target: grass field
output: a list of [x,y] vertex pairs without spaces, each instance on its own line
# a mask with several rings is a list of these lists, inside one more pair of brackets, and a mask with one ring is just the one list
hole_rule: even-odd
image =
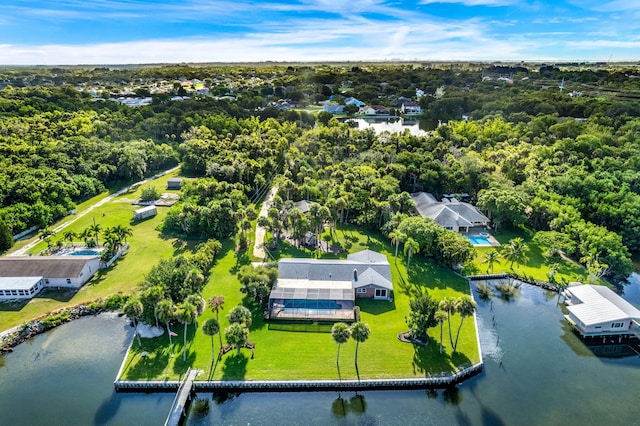
[[[45,290],[28,302],[10,303],[0,303],[0,330],[4,330],[33,319],[44,314],[64,307],[73,306],[117,293],[131,293],[136,291],[136,286],[160,258],[172,256],[191,248],[195,243],[186,243],[177,239],[164,237],[155,229],[167,213],[168,207],[158,207],[158,216],[132,224],[130,221],[137,206],[132,205],[131,201],[139,197],[141,188],[152,184],[162,192],[173,192],[165,190],[167,178],[176,176],[177,172],[162,177],[133,191],[120,196],[80,218],[66,229],[80,232],[96,221],[103,229],[120,224],[132,227],[133,236],[127,239],[130,244],[130,250],[125,256],[114,263],[110,268],[99,271],[93,278],[78,291],[69,291]],[[105,193],[78,206],[78,212],[109,195]],[[46,244],[40,241],[29,253],[36,254],[46,248]],[[12,248],[16,250],[37,237],[35,237]],[[60,222],[69,221],[69,216]],[[62,236],[56,235],[54,240]],[[53,223],[52,228],[58,225]]]
[[[214,380],[341,379],[373,378],[424,377],[428,374],[451,371],[479,360],[474,322],[471,318],[464,321],[457,355],[452,355],[445,324],[445,354],[439,355],[439,327],[433,328],[429,333],[432,338],[428,346],[419,348],[397,340],[397,333],[408,330],[404,318],[408,314],[410,294],[427,290],[433,298],[454,297],[470,293],[467,281],[448,270],[438,268],[425,259],[414,257],[408,272],[403,258],[395,260],[390,245],[373,234],[368,235],[352,228],[337,231],[340,241],[347,239],[352,243],[351,253],[367,248],[387,254],[390,262],[395,290],[393,302],[365,300],[358,301],[362,320],[370,325],[371,335],[367,341],[360,344],[358,370],[354,366],[355,340],[341,346],[339,370],[336,364],[337,346],[331,337],[329,324],[269,324],[265,322],[261,311],[245,300],[245,305],[252,307],[254,318],[249,337],[256,345],[254,359],[249,349],[242,349],[240,357],[233,350],[224,355],[220,361],[214,363],[212,359],[211,338],[193,325],[187,328],[187,362],[182,361],[183,326],[178,324],[173,327],[178,335],[170,348],[167,334],[153,339],[143,339],[141,348],[134,343],[126,361],[126,367],[121,378],[129,380],[161,379],[179,379],[190,366],[205,371],[199,378]],[[239,283],[235,274],[243,262],[249,262],[248,257],[239,262],[230,242],[226,242],[203,293],[205,300],[217,294],[225,296],[225,310],[220,315],[222,331],[229,325],[225,313],[243,301]],[[282,244],[281,256],[310,256],[311,252],[301,250]],[[215,315],[209,310],[198,319],[198,324]],[[456,316],[452,319],[454,334],[460,319]],[[219,337],[214,336],[215,354],[219,349]],[[337,257],[347,257],[344,252]],[[141,357],[144,350],[149,355]]]

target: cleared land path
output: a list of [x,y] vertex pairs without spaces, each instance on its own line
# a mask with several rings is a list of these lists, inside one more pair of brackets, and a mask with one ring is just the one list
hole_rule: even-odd
[[[258,225],[256,225],[256,230],[255,234],[253,256],[256,258],[266,260],[265,258],[266,254],[264,250],[264,240],[266,233],[266,229]],[[267,217],[268,211],[272,204],[273,199],[277,192],[278,187],[274,186],[269,192],[266,197],[262,205],[259,215],[259,217]]]
[[[58,233],[71,224],[92,211],[96,208],[101,206],[128,191],[134,186],[138,186],[179,169],[179,165],[175,167],[159,173],[149,178],[140,181],[125,187],[90,206],[84,210],[75,214],[73,218],[59,225],[52,229],[53,232]],[[8,256],[23,256],[36,245],[41,241],[36,238],[21,248],[13,252],[8,254]]]

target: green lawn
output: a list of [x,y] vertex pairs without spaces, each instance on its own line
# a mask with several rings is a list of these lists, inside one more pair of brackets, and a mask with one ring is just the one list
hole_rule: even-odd
[[[130,223],[134,210],[138,208],[130,203],[133,199],[139,198],[140,188],[118,197],[82,217],[67,228],[78,232],[92,224],[94,219],[103,229],[119,224],[130,226],[134,235],[128,239],[130,246],[129,252],[109,268],[98,272],[94,277],[77,292],[51,290],[43,291],[36,297],[27,302],[13,303],[0,303],[0,330],[4,330],[64,307],[73,306],[117,293],[131,293],[137,290],[136,286],[160,258],[172,256],[192,248],[196,243],[186,243],[181,240],[165,237],[155,230],[167,213],[168,207],[158,207],[158,216],[136,223]],[[174,192],[165,190],[167,179],[178,174],[175,172],[142,186],[153,185],[163,192]],[[78,206],[78,212],[106,197],[105,193]],[[36,255],[47,246],[42,241],[29,252]],[[67,217],[59,223],[68,221],[72,217]],[[55,235],[54,240],[61,236]],[[52,228],[58,225],[53,223]]]
[[[502,258],[499,259],[500,263],[494,264],[493,273],[512,273],[542,281],[549,281],[547,274],[550,272],[552,264],[558,264],[558,269],[555,276],[556,282],[570,282],[574,281],[583,282],[587,282],[587,272],[581,265],[568,259],[554,258],[549,258],[544,255],[545,248],[537,245],[533,240],[533,232],[522,230],[505,230],[492,235],[503,245],[508,244],[511,239],[518,237],[522,238],[529,248],[527,255],[528,259],[525,264],[513,263],[513,265],[508,261]],[[483,256],[487,251],[495,249],[499,251],[501,247],[492,248],[490,247],[477,247],[477,255],[471,265],[465,268],[464,272],[469,275],[476,274],[484,274],[489,272],[487,265],[482,263]]]
[[[151,379],[179,379],[190,366],[205,371],[199,378],[215,380],[353,379],[358,377],[354,364],[355,342],[351,341],[341,346],[340,369],[335,366],[337,348],[326,324],[266,324],[260,311],[253,308],[254,318],[249,339],[256,343],[255,358],[251,359],[250,349],[243,349],[239,357],[232,351],[224,355],[221,361],[212,364],[211,339],[193,325],[188,329],[187,362],[182,361],[183,326],[178,324],[173,329],[178,334],[171,349],[166,335],[153,339],[143,339],[142,349],[135,342],[128,356],[122,378],[128,380]],[[423,377],[428,374],[454,370],[479,360],[474,323],[470,318],[464,322],[457,354],[452,357],[445,326],[445,354],[439,355],[439,328],[430,329],[431,342],[427,347],[418,349],[397,339],[397,333],[408,330],[404,320],[408,312],[409,295],[425,290],[437,299],[447,296],[454,297],[469,293],[467,281],[447,270],[438,268],[425,259],[414,257],[408,274],[404,258],[396,260],[393,256],[392,248],[387,242],[352,228],[338,230],[338,240],[352,242],[351,253],[367,248],[386,253],[391,264],[395,290],[393,302],[375,301],[358,301],[362,318],[372,329],[370,338],[359,346],[359,374],[361,378]],[[206,300],[214,295],[225,295],[225,309],[220,316],[222,330],[229,326],[224,313],[243,302],[236,273],[240,265],[249,261],[246,256],[239,263],[231,242],[226,242],[203,293]],[[278,256],[310,256],[310,252],[282,244]],[[198,321],[200,325],[215,314],[208,310]],[[455,316],[452,321],[455,333],[460,318]],[[220,346],[217,335],[214,339],[216,354]],[[149,352],[149,356],[141,357],[141,351]],[[344,252],[338,257],[347,257]]]

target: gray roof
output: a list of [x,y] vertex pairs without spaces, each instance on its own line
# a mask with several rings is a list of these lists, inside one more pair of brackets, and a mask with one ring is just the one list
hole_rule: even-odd
[[[390,266],[385,255],[369,250],[365,250],[348,256],[347,260],[299,258],[289,258],[281,259],[278,263],[279,277],[270,298],[276,298],[278,288],[295,288],[300,291],[304,290],[309,291],[313,289],[325,287],[332,290],[337,290],[341,283],[351,283],[350,292],[355,288],[371,284],[393,290]],[[357,272],[358,280],[354,282],[354,276]],[[344,287],[341,291],[347,291]]]
[[577,318],[587,326],[612,321],[618,321],[628,319],[640,319],[640,311],[622,298],[610,289],[604,286],[588,285],[568,287],[566,291],[572,294],[583,303],[571,305],[566,308]]
[[310,210],[310,206],[315,203],[312,201],[306,200],[302,200],[294,203],[294,207],[301,211],[302,213],[306,213]]
[[77,278],[88,261],[98,258],[98,256],[9,256],[0,258],[0,277],[34,277],[57,278]]
[[433,219],[435,223],[444,228],[451,227],[470,227],[488,223],[489,219],[479,211],[473,205],[453,199],[449,199],[445,202],[440,202],[435,199],[432,194],[422,192],[411,194],[417,210],[421,216]]

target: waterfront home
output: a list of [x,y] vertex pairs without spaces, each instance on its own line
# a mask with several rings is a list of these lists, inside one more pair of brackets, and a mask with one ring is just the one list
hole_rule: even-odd
[[365,115],[389,115],[389,111],[386,107],[379,105],[371,105],[371,106],[363,108],[362,111]]
[[100,257],[96,255],[80,256],[9,256],[0,258],[0,299],[28,299],[33,297],[45,287],[60,287],[77,289],[87,282],[100,267]]
[[281,259],[278,263],[279,277],[269,296],[269,313],[271,319],[303,319],[326,320],[354,320],[354,307],[356,298],[371,298],[377,300],[391,300],[393,288],[390,266],[385,255],[369,250],[364,250],[348,256],[346,260],[332,259],[288,258]]
[[565,301],[569,314],[564,316],[568,322],[579,332],[582,337],[606,337],[610,336],[631,337],[640,337],[640,311],[628,302],[607,287],[595,285],[578,285],[569,286],[564,292],[566,298]]
[[337,105],[325,104],[323,107],[323,111],[328,112],[334,114],[343,114],[344,112],[344,105]]
[[401,114],[410,115],[417,115],[422,113],[422,109],[420,105],[414,102],[405,102],[401,104],[400,110]]
[[133,219],[134,221],[146,219],[155,216],[157,213],[157,209],[155,205],[151,205],[135,210],[134,213]]
[[484,227],[488,226],[490,220],[484,215],[474,206],[469,203],[460,201],[451,196],[438,201],[432,194],[424,192],[411,194],[417,211],[423,217],[432,219],[440,226],[445,229],[457,232],[469,232],[469,228]]

